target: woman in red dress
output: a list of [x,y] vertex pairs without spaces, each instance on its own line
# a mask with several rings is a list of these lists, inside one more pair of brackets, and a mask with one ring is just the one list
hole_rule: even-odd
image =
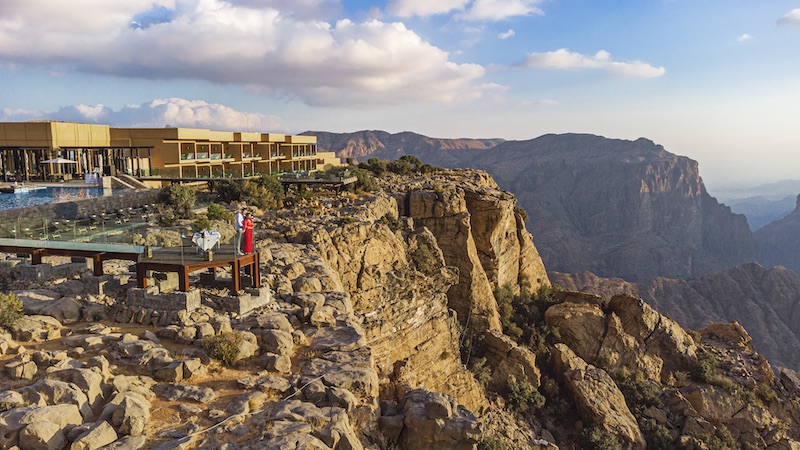
[[247,213],[247,214],[243,222],[243,224],[242,253],[247,254],[254,252],[254,244],[253,235],[254,223],[253,218],[251,213]]

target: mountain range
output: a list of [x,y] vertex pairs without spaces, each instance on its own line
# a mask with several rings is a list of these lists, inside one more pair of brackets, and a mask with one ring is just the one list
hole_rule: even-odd
[[[308,132],[318,136],[319,149],[334,151],[340,156],[364,161],[371,157],[394,159],[404,155],[415,155],[427,163],[453,168],[464,167],[486,170],[502,188],[512,192],[528,215],[527,224],[553,283],[610,297],[622,292],[637,295],[684,326],[695,329],[714,322],[740,321],[751,334],[757,349],[764,352],[774,364],[800,369],[800,353],[786,349],[800,347],[800,330],[793,325],[795,308],[800,299],[800,209],[751,233],[745,215],[737,214],[711,196],[705,188],[696,161],[673,154],[646,138],[629,141],[584,134],[545,135],[528,141],[507,141],[499,139],[435,139],[412,133],[391,134],[377,130],[343,134]],[[727,192],[730,198],[747,193]]]

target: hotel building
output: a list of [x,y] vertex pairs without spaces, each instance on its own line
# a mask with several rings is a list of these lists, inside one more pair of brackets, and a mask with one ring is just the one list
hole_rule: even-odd
[[68,122],[42,121],[38,122],[0,122],[0,173],[9,181],[18,178],[29,180],[84,178],[85,174],[130,175],[153,187],[158,187],[174,182],[206,180],[212,178],[242,179],[268,173],[297,172],[311,172],[341,165],[334,152],[317,152],[316,136],[290,135],[270,133],[215,131],[193,128],[119,128],[106,125]]

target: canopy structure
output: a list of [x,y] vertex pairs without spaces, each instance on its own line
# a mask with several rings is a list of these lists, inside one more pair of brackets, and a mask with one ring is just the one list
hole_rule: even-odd
[[[77,162],[73,160],[68,159],[61,157],[40,161],[42,162],[39,164],[50,164],[51,169],[50,173],[54,180],[58,178],[63,180],[64,178],[62,167],[63,164],[77,164]],[[58,171],[54,170],[54,165],[58,165]]]
[[77,162],[72,160],[60,157],[57,158],[41,161],[42,164],[76,164]]

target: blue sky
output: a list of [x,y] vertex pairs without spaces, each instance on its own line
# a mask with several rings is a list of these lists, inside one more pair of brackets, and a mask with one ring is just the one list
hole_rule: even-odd
[[649,138],[672,152],[699,160],[701,174],[709,186],[800,177],[800,0],[649,0],[637,2],[605,2],[582,0],[399,0],[377,1],[306,0],[159,0],[145,1],[77,0],[4,0],[0,5],[0,121],[43,119],[106,123],[118,126],[181,126],[228,130],[298,133],[307,130],[342,132],[376,129],[392,132],[411,131],[435,137],[497,137],[524,141],[548,133],[581,132],[626,139]]

